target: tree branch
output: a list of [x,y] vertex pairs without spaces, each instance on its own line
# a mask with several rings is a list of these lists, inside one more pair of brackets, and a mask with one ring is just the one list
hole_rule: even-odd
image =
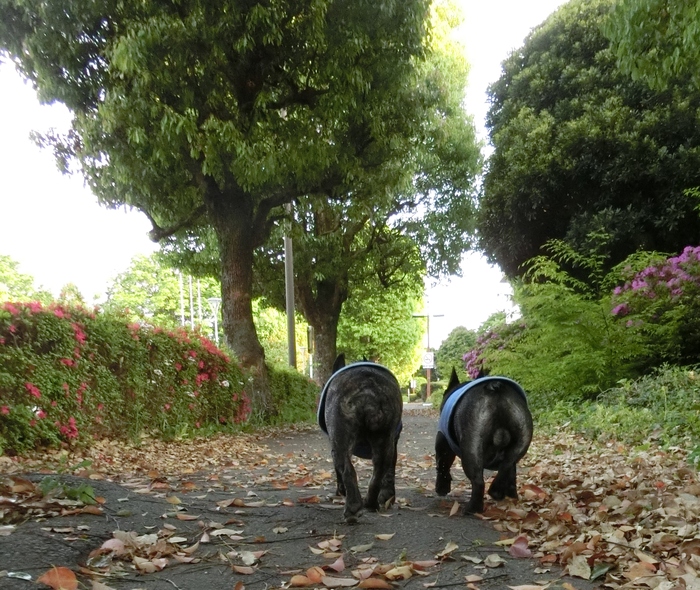
[[139,207],[139,208],[146,216],[152,224],[152,229],[148,234],[150,239],[155,242],[158,242],[163,239],[171,236],[181,229],[185,228],[190,226],[206,212],[206,206],[203,204],[196,208],[186,217],[172,226],[166,228],[159,226],[153,217],[147,210]]

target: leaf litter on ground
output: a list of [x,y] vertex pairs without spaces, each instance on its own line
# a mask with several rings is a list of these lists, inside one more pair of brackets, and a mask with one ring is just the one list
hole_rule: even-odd
[[[697,472],[687,463],[687,452],[679,448],[633,449],[617,442],[596,443],[564,430],[553,436],[537,436],[520,466],[518,501],[488,502],[482,518],[489,520],[502,535],[504,549],[514,557],[532,557],[540,561],[544,569],[553,564],[561,565],[570,576],[597,581],[607,588],[649,588],[661,590],[700,588],[700,486]],[[67,465],[81,465],[73,473],[91,480],[112,479],[141,494],[163,494],[177,510],[177,494],[199,489],[196,476],[209,471],[206,486],[223,485],[217,472],[223,470],[248,487],[269,485],[272,489],[319,489],[333,480],[326,456],[308,455],[301,463],[295,454],[270,452],[261,433],[170,442],[146,439],[138,446],[116,441],[98,441],[88,449],[55,451],[18,458],[0,457],[0,535],[12,535],[18,522],[71,512],[101,515],[101,506],[67,498],[45,497],[35,484],[20,475],[32,471],[64,473]],[[195,559],[200,543],[210,542],[217,528],[202,526],[200,539],[188,546],[170,542],[164,532],[153,544],[127,545],[122,556],[105,546],[96,550],[98,555],[111,551],[112,557],[146,569],[166,567],[170,560]],[[433,495],[433,457],[400,453],[396,479]],[[389,570],[407,567],[404,573],[424,570],[416,563],[392,563],[390,569],[374,564],[369,574],[362,570],[364,577],[352,576],[365,587],[384,587]],[[311,547],[312,551],[337,564],[344,552],[329,542],[328,547]],[[265,505],[264,499],[233,498],[230,505],[242,508]],[[333,588],[343,586],[336,575],[327,575],[328,565],[321,567],[326,577]],[[469,493],[465,482],[456,482],[452,495],[459,500],[462,492]],[[435,561],[450,559],[454,549],[448,544]],[[321,502],[320,494],[311,493],[295,502]],[[444,516],[455,513],[458,505],[454,500],[444,507]],[[405,509],[422,509],[399,497],[396,503]],[[252,567],[241,562],[232,566],[244,574]],[[199,516],[178,512],[176,518],[197,520]],[[279,505],[294,505],[295,499],[284,499]]]

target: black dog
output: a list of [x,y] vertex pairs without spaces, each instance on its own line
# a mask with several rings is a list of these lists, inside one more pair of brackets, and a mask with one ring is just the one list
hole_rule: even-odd
[[[322,392],[318,410],[318,423],[322,430],[329,436],[337,479],[337,494],[346,496],[344,515],[346,522],[355,523],[363,507],[377,511],[395,498],[395,473],[398,440],[401,429],[402,401],[400,387],[394,375],[386,367],[372,362],[359,362],[345,366],[345,357],[341,354],[335,361],[332,374]],[[364,505],[358,486],[356,473],[351,458],[353,454],[361,458],[372,459],[373,471]]]
[[489,495],[497,501],[506,497],[517,498],[516,475],[516,464],[525,454],[531,442],[533,431],[532,417],[528,407],[526,395],[521,386],[506,377],[484,377],[461,385],[454,368],[448,386],[443,398],[435,446],[437,474],[435,489],[438,495],[443,496],[450,492],[452,479],[449,471],[456,456],[460,457],[465,474],[471,483],[471,498],[464,508],[464,513],[484,512],[484,469],[498,471],[488,491]]

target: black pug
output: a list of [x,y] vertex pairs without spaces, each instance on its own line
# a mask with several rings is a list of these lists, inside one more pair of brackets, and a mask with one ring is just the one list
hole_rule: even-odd
[[435,489],[438,495],[443,496],[451,492],[451,479],[450,470],[456,456],[460,457],[465,474],[471,483],[471,498],[463,509],[463,514],[483,512],[485,487],[483,469],[498,471],[487,493],[496,501],[506,497],[517,498],[516,465],[529,448],[533,432],[533,424],[525,392],[519,384],[505,377],[483,377],[461,385],[454,368],[442,402],[435,446],[437,475]]
[[[394,500],[395,494],[395,470],[397,458],[397,445],[402,426],[401,420],[403,405],[400,388],[397,380],[389,369],[373,362],[359,362],[345,365],[345,357],[341,353],[334,363],[333,373],[323,388],[318,409],[318,424],[329,437],[337,480],[337,494],[346,496],[344,516],[347,523],[356,523],[363,507],[376,511]],[[373,472],[366,497],[363,503],[352,461],[353,454],[359,457],[373,460]]]

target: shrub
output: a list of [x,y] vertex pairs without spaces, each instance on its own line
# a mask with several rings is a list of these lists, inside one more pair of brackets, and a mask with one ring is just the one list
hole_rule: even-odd
[[269,367],[270,385],[273,401],[277,410],[277,415],[271,420],[276,424],[314,421],[316,417],[317,399],[321,393],[319,387],[305,376],[288,366],[274,365]]
[[666,258],[659,255],[650,258],[648,264],[640,270],[628,260],[619,267],[624,283],[614,289],[612,302],[612,314],[645,344],[645,353],[639,362],[649,366],[657,366],[665,362],[682,365],[696,362],[700,355],[700,246],[695,247],[687,246],[680,255]]
[[616,386],[603,393],[596,402],[573,403],[569,401],[561,401],[534,413],[539,426],[545,430],[560,429],[562,424],[568,423],[571,428],[593,438],[622,441],[628,443],[641,445],[653,442],[664,445],[681,445],[696,450],[695,457],[700,456],[700,378],[696,368],[664,366],[649,375],[633,380],[623,380]]
[[144,432],[167,438],[194,432],[233,427],[247,419],[251,409],[244,388],[244,377],[240,367],[206,338],[183,330],[170,331],[126,322],[118,316],[54,304],[0,303],[0,451],[18,453],[44,445],[87,443],[92,438],[101,436],[138,438]]

